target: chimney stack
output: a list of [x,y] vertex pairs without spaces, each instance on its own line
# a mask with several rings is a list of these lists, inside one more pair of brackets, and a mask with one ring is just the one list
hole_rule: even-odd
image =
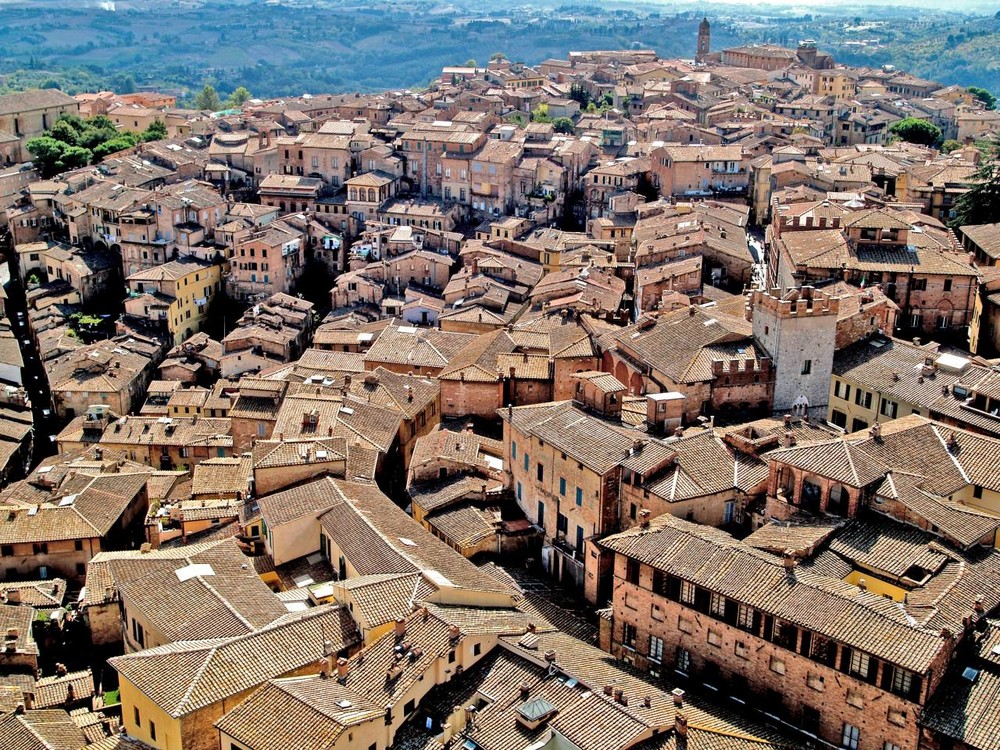
[[396,639],[399,640],[405,637],[407,628],[405,618],[400,617],[395,621],[394,630]]
[[643,508],[639,511],[639,515],[641,520],[641,528],[648,528],[650,525],[650,520],[651,510]]
[[342,682],[346,681],[350,670],[349,660],[343,657],[342,657],[337,660],[337,678]]
[[790,577],[794,575],[794,570],[796,566],[796,560],[794,550],[790,549],[786,549],[783,555],[783,565],[788,576]]
[[685,694],[685,691],[681,688],[674,688],[671,692],[673,698],[673,702],[675,706],[679,708],[683,706],[683,702]]
[[678,740],[677,747],[678,745],[679,750],[682,746],[686,748],[687,744],[687,737],[688,725],[686,717],[683,712],[675,712],[675,730]]

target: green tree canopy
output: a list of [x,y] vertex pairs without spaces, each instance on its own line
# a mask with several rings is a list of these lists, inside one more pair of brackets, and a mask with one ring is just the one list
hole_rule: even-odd
[[556,132],[566,134],[573,134],[575,131],[575,126],[573,120],[567,117],[559,117],[552,120],[553,127]]
[[67,119],[58,119],[48,131],[49,136],[69,145],[78,145],[79,141],[80,131]]
[[958,141],[953,139],[946,139],[942,144],[940,149],[943,153],[948,154],[960,148],[962,144]]
[[995,223],[1000,217],[1000,137],[995,136],[986,146],[979,166],[973,176],[973,186],[956,201],[955,208],[956,213],[953,225],[957,227],[976,224]]
[[968,93],[972,94],[976,99],[983,103],[986,109],[991,110],[995,109],[997,98],[993,93],[986,89],[975,86],[971,86],[966,89]]
[[532,117],[531,118],[533,122],[550,122],[551,119],[548,115],[548,104],[543,102],[538,105],[531,113]]
[[155,119],[145,131],[139,136],[143,142],[162,140],[168,137],[167,130],[165,125],[160,119]]
[[942,133],[941,129],[925,119],[909,117],[892,124],[889,129],[890,133],[907,142],[922,145],[933,145],[940,140]]
[[215,88],[211,84],[206,84],[202,90],[195,96],[194,103],[195,109],[202,110],[217,111],[222,108],[222,102]]
[[234,109],[240,107],[252,97],[251,92],[243,86],[239,86],[231,93],[227,101]]
[[44,135],[29,140],[26,145],[27,150],[32,156],[43,177],[50,177],[65,171],[88,165],[93,157],[91,150],[75,145],[71,145],[48,135]]

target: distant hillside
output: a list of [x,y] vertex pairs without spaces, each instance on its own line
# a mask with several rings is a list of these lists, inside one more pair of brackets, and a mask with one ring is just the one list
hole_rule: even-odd
[[[474,0],[359,3],[343,0],[333,3],[270,4],[257,0],[215,0],[203,4],[118,0],[112,13],[95,1],[79,2],[71,13],[61,9],[67,0],[34,0],[29,4],[4,4],[0,19],[0,91],[37,86],[57,86],[69,92],[107,88],[126,91],[137,85],[154,86],[186,95],[209,82],[226,94],[241,85],[264,97],[327,91],[372,91],[425,86],[445,66],[473,59],[483,64],[496,51],[530,64],[581,49],[642,47],[654,49],[663,57],[693,57],[696,31],[702,11],[677,13],[648,4],[637,10],[594,2],[567,3],[528,13]],[[990,17],[965,21],[955,16],[887,8],[868,11],[874,18],[818,16],[789,9],[768,12],[733,10],[733,6],[708,6],[713,19],[712,48],[766,41],[794,46],[799,39],[810,38],[848,64],[893,65],[923,77],[1000,90],[1000,22]],[[877,41],[877,46],[861,47],[862,40]]]

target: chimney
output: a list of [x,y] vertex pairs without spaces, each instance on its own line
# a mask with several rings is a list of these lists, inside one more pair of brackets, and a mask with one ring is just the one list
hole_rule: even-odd
[[328,679],[332,676],[332,658],[328,656],[324,656],[319,661],[321,678]]
[[530,633],[535,633],[536,631],[536,627],[535,623],[531,622],[530,621],[527,625],[527,632]]
[[679,708],[683,706],[683,702],[685,694],[685,691],[681,688],[674,688],[671,692],[673,698],[673,702],[675,706]]
[[921,346],[921,339],[918,337],[914,337],[913,340],[913,344],[918,347]]
[[556,659],[556,650],[549,650],[544,653],[544,657],[547,662],[551,663],[555,663]]
[[452,641],[456,641],[460,639],[462,634],[460,628],[456,625],[451,625],[449,628],[449,639]]
[[794,550],[790,549],[786,549],[783,555],[783,564],[787,576],[792,577],[796,566],[796,560]]
[[396,620],[394,626],[394,630],[396,639],[399,640],[405,637],[407,628],[406,622],[405,618],[400,617]]
[[784,447],[794,447],[796,443],[795,435],[790,431],[784,432]]
[[790,414],[786,414],[785,416],[784,414],[784,425],[789,428],[792,424],[792,417]]
[[688,725],[686,717],[682,712],[675,712],[675,732],[678,738],[678,748],[687,746],[687,737]]
[[948,436],[946,440],[946,444],[949,451],[953,453],[957,445],[957,436],[955,432],[951,431]]
[[640,519],[641,519],[640,523],[642,528],[648,528],[650,525],[650,520],[651,511],[643,507],[639,512]]
[[519,687],[520,694],[521,700],[527,700],[530,695],[530,687],[528,683],[522,682]]
[[605,684],[604,689],[604,694],[608,696],[614,695],[613,694],[614,690],[613,685],[609,683],[610,684]]
[[643,702],[643,706],[646,708],[651,708],[652,698],[652,697],[648,695],[644,697]]
[[350,670],[349,660],[343,657],[342,657],[337,660],[337,678],[342,682],[346,681]]
[[879,423],[875,423],[870,429],[870,436],[873,440],[877,441],[881,439],[881,427]]
[[55,666],[56,677],[64,677],[67,673],[67,669],[65,665],[61,663],[57,663]]
[[690,305],[689,308],[689,316],[694,317],[696,313],[696,309],[694,305]]
[[350,387],[352,382],[352,378],[350,374],[345,374],[344,379],[344,385],[345,389],[351,388]]
[[858,589],[863,592],[867,591],[867,584],[865,578],[859,578],[857,585]]

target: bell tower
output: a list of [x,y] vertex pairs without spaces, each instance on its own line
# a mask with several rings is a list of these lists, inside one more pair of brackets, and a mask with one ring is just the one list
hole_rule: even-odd
[[710,25],[706,16],[699,25],[697,39],[697,48],[696,61],[703,62],[710,51]]

